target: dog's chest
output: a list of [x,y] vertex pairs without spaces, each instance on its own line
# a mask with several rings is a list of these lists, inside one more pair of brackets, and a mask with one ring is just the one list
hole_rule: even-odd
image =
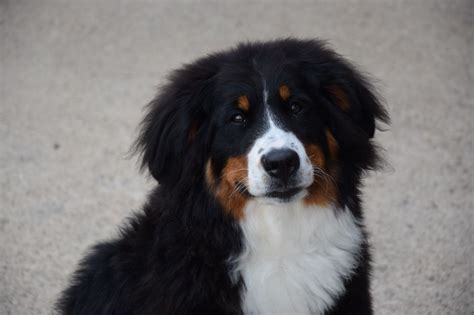
[[345,210],[336,211],[330,208],[305,207],[300,204],[294,205],[261,205],[252,203],[247,206],[244,220],[241,224],[244,236],[244,252],[235,260],[234,275],[240,273],[245,283],[243,295],[243,309],[246,314],[321,314],[335,303],[335,299],[344,292],[344,281],[353,271],[357,263],[357,258],[363,238],[361,231],[352,214]]

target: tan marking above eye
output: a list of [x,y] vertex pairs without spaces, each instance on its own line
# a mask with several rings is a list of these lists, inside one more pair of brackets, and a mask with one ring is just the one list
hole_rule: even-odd
[[235,157],[229,158],[222,172],[222,176],[217,181],[213,173],[212,168],[211,160],[208,160],[206,167],[206,179],[212,193],[223,208],[233,217],[237,220],[242,219],[244,214],[243,210],[248,198],[243,193],[241,185],[246,185],[248,181],[247,176],[247,158],[244,156]]
[[248,97],[244,95],[243,95],[239,97],[237,101],[238,108],[245,112],[248,112],[250,105]]
[[340,86],[336,85],[329,85],[325,87],[327,88],[326,89],[334,98],[336,103],[343,111],[347,111],[349,110],[351,105],[347,94]]
[[284,101],[287,101],[289,99],[290,95],[290,90],[288,86],[284,84],[280,86],[278,91],[279,93],[280,98]]

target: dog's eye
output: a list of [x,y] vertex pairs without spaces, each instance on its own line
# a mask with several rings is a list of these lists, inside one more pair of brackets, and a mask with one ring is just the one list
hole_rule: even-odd
[[293,114],[297,114],[302,110],[302,106],[298,103],[294,102],[289,106],[291,106],[291,110]]
[[245,121],[245,119],[243,115],[241,114],[234,114],[236,115],[232,116],[231,121],[236,124],[243,124]]

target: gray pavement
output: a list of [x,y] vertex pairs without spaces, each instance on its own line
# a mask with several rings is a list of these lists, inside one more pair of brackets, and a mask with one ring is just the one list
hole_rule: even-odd
[[427,1],[212,1],[120,1],[0,0],[0,314],[48,314],[55,299],[86,249],[94,243],[114,236],[120,223],[142,204],[153,182],[138,172],[135,160],[124,157],[136,134],[143,106],[150,99],[168,71],[203,54],[227,47],[241,40],[271,39],[283,36],[318,37],[329,39],[335,49],[374,75],[389,107],[393,124],[377,136],[388,162],[384,171],[372,174],[366,181],[365,198],[366,217],[375,255],[373,294],[377,314],[473,314],[474,307],[473,123],[474,119],[473,44],[473,1]]

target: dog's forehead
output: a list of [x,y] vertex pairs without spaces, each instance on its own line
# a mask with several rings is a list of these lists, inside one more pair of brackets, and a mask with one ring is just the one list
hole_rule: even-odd
[[242,96],[244,96],[247,103],[244,108],[252,108],[252,112],[266,105],[272,108],[279,97],[284,99],[288,98],[293,87],[301,85],[301,79],[292,66],[278,67],[277,63],[272,71],[268,69],[263,70],[254,65],[253,67],[243,67],[237,70],[230,66],[226,67],[220,71],[217,77],[216,91],[217,101],[217,105],[220,106],[224,104],[237,105],[243,100]]

